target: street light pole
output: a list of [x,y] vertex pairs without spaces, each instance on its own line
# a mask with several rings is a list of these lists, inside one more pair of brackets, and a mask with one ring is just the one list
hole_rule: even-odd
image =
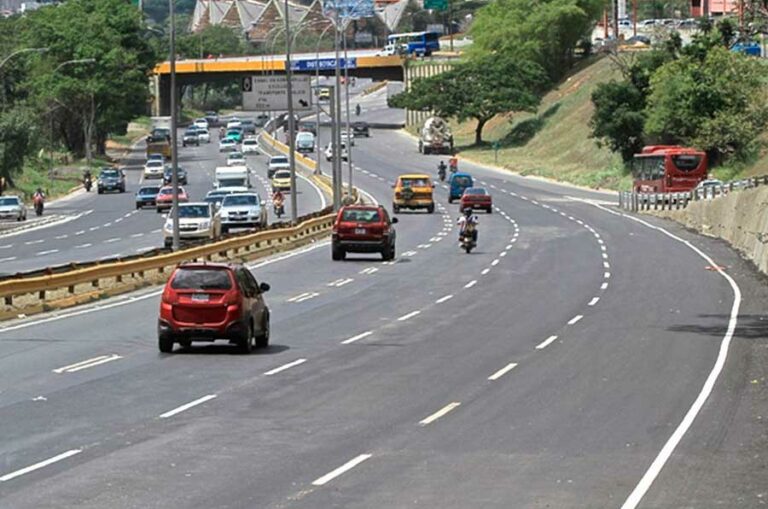
[[178,164],[177,133],[177,125],[178,121],[177,114],[176,66],[175,29],[175,8],[174,4],[175,0],[169,0],[170,36],[170,75],[171,103],[171,140],[172,186],[172,211],[173,233],[172,247],[173,251],[178,251],[180,247],[179,218],[178,208],[179,204]]
[[[0,62],[0,71],[4,67],[6,63],[16,56],[24,53],[35,52],[42,53],[47,51],[50,49],[47,47],[42,47],[40,48],[23,48],[15,51],[11,53]],[[2,83],[0,87],[2,90],[2,108],[4,111],[6,105],[5,82],[5,76],[3,73],[2,78]]]
[[288,120],[288,144],[291,193],[291,220],[292,224],[296,224],[298,216],[296,180],[295,155],[295,138],[294,133],[295,129],[292,87],[291,50],[290,20],[289,9],[289,1],[285,0],[284,7],[286,46],[286,54],[285,67],[287,90]]
[[349,86],[349,72],[347,44],[347,36],[346,31],[343,34],[344,59],[345,63],[344,69],[345,81],[346,121],[348,161],[348,187],[350,194],[352,191],[353,168],[352,157],[352,134],[350,124],[350,109]]
[[[320,133],[320,117],[321,111],[319,97],[316,101],[316,114],[317,136],[316,170],[316,174],[322,174],[321,167],[321,146],[319,137]],[[323,31],[319,37],[316,47],[316,92],[316,97],[320,90],[319,85],[320,71],[319,56],[319,49],[322,39],[329,29],[333,28],[333,24],[329,24]]]
[[341,125],[341,97],[340,74],[340,51],[339,47],[340,43],[339,20],[337,16],[334,45],[335,53],[335,85],[333,93],[335,94],[334,101],[334,115],[336,120],[334,123],[335,129],[333,143],[333,149],[334,173],[333,178],[335,195],[334,198],[334,210],[338,210],[341,205],[341,198],[343,191],[342,176],[342,172]]

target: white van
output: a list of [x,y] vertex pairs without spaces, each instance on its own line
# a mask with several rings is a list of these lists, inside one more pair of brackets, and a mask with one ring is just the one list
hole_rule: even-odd
[[313,133],[305,131],[303,131],[296,134],[296,150],[300,153],[313,153],[315,149],[315,137]]
[[216,189],[228,187],[243,187],[250,188],[251,186],[249,172],[248,168],[245,166],[229,166],[227,167],[218,167],[215,169],[214,180],[215,178],[214,185]]

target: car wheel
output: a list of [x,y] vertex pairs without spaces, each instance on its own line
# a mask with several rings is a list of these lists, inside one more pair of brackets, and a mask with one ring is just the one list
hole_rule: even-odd
[[173,244],[171,243],[173,242],[171,238],[165,238],[164,241],[164,247],[167,248],[171,248]]
[[23,220],[23,216],[20,214],[17,218],[17,222],[21,222]]
[[395,249],[394,245],[391,245],[384,249],[381,253],[383,261],[390,261],[394,259],[395,257]]
[[488,207],[486,210],[488,214],[491,214],[492,212],[492,207]]
[[174,341],[171,336],[164,336],[160,335],[158,339],[158,345],[160,353],[172,353],[173,349]]
[[334,245],[332,245],[332,259],[333,261],[337,261],[344,260],[345,256],[345,253],[343,249],[338,246]]
[[97,194],[103,194],[103,190],[102,189],[98,189],[97,192]]
[[448,199],[449,204],[452,204],[453,203],[453,199],[450,195]]
[[262,321],[262,332],[256,339],[256,346],[259,348],[266,348],[269,346],[270,334],[270,318],[268,313],[265,313],[264,317]]
[[227,226],[222,225],[221,230],[222,234],[226,234],[229,233],[229,227]]
[[434,213],[434,204],[432,204],[427,207],[427,212],[430,214]]
[[156,211],[159,215],[159,213],[162,213],[162,209],[158,207],[157,209],[156,207]]
[[239,349],[242,354],[250,354],[253,349],[253,335],[254,337],[252,323],[249,321],[246,331],[242,337],[239,342]]
[[393,204],[393,214],[394,212],[396,214],[400,212],[400,207],[397,205]]

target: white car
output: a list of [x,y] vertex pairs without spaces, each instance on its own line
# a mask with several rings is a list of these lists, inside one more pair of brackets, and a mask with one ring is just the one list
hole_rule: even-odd
[[287,156],[281,155],[277,155],[270,158],[268,165],[267,177],[271,179],[275,172],[282,169],[290,169],[290,164]]
[[146,162],[143,172],[144,179],[162,179],[164,175],[165,163],[161,160],[155,159],[151,159]]
[[236,141],[230,138],[223,138],[219,143],[219,152],[227,152],[236,151],[238,147]]
[[[216,208],[213,204],[206,202],[192,202],[179,204],[179,232],[181,240],[195,240],[206,239],[212,241],[218,240],[221,236],[221,220]],[[164,246],[169,248],[173,242],[173,214],[169,213],[163,228]]]
[[230,228],[247,227],[262,227],[267,225],[267,213],[265,205],[257,193],[249,192],[251,193],[232,193],[225,196],[221,203],[219,211],[221,216],[222,228],[223,232],[228,232]]
[[258,140],[254,137],[248,137],[243,140],[242,145],[242,153],[245,154],[259,153]]
[[147,156],[147,161],[157,160],[165,164],[165,159],[163,155],[158,153],[154,153]]
[[[325,156],[327,161],[332,161],[333,157],[333,147],[332,143],[329,143],[325,150]],[[346,145],[342,142],[341,149],[341,158],[343,161],[347,161],[349,156]]]
[[246,163],[245,157],[243,153],[237,151],[233,151],[228,154],[226,162],[227,166],[244,166]]
[[208,121],[204,118],[199,118],[194,121],[194,125],[200,129],[208,130],[209,129],[209,125]]
[[347,131],[342,131],[340,134],[342,145],[344,147],[349,139],[349,142],[350,146],[355,146],[355,140],[354,133],[351,134],[351,137]]
[[240,119],[236,118],[231,118],[228,122],[226,126],[226,129],[238,128],[242,126],[242,123]]
[[198,138],[200,142],[203,142],[210,143],[211,139],[210,137],[210,133],[208,129],[198,127],[197,132]]
[[0,196],[0,219],[13,219],[17,221],[23,221],[27,219],[27,209],[22,199],[17,196]]

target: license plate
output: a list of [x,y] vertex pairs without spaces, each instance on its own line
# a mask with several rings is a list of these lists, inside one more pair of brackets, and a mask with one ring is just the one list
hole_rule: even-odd
[[193,294],[192,296],[192,300],[194,301],[201,302],[206,302],[210,299],[208,294]]
[[367,232],[368,231],[364,228],[356,228],[355,230],[355,234],[361,235],[365,235]]

